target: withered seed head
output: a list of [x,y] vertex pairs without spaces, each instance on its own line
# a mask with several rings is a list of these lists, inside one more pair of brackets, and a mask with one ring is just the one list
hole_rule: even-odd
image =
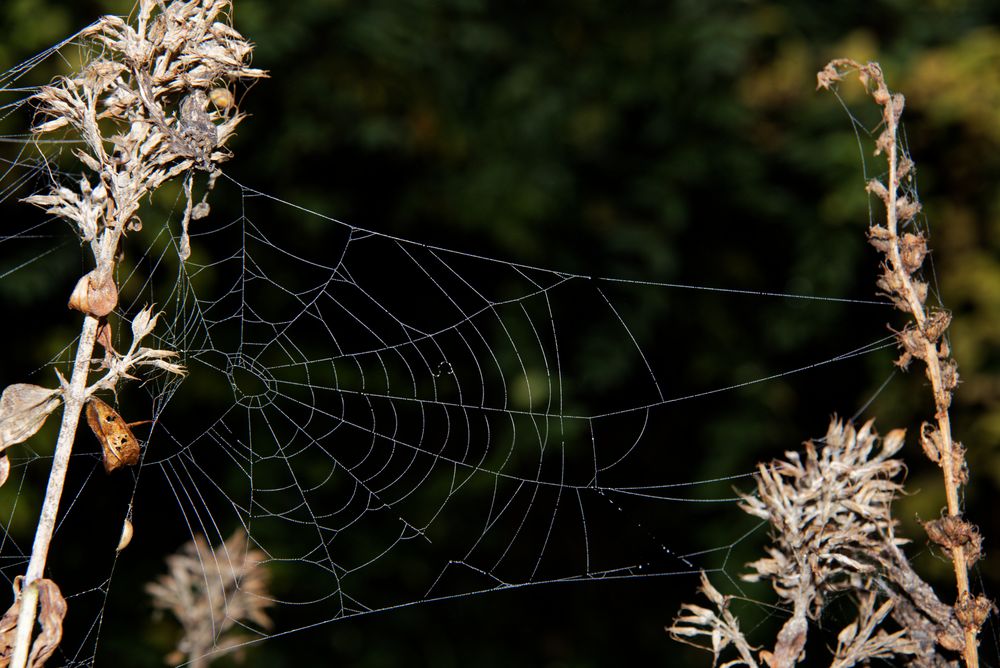
[[952,319],[950,312],[943,310],[936,310],[931,312],[927,320],[924,325],[924,332],[928,340],[935,344],[948,328]]
[[965,628],[970,629],[979,630],[985,622],[991,612],[996,612],[996,607],[992,601],[981,595],[974,598],[966,592],[959,601],[957,601],[954,607],[956,617],[961,625]]
[[950,551],[958,547],[962,547],[966,554],[966,561],[970,566],[980,558],[982,549],[982,539],[977,528],[959,517],[949,515],[923,524],[930,540]]
[[912,274],[921,267],[927,253],[927,248],[926,241],[922,234],[905,233],[900,241],[900,254],[904,269],[908,274]]
[[921,425],[920,437],[922,448],[925,454],[932,462],[936,463],[940,462],[942,446],[940,439],[940,433],[934,425],[926,421]]
[[959,376],[957,364],[953,359],[947,359],[941,365],[942,384],[947,392],[956,388],[959,382]]
[[897,199],[896,205],[898,221],[901,223],[905,223],[913,219],[921,211],[921,205],[919,201],[909,199],[905,195]]

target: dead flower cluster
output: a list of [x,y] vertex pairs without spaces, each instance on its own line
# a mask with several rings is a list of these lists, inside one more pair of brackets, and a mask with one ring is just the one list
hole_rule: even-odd
[[877,282],[879,288],[911,321],[895,336],[902,353],[896,364],[905,370],[913,358],[921,360],[931,386],[936,410],[933,421],[924,422],[921,427],[921,442],[925,455],[941,469],[947,504],[941,519],[924,525],[931,540],[946,550],[952,561],[958,593],[953,610],[964,631],[963,657],[967,666],[978,666],[978,633],[994,606],[985,596],[971,594],[968,572],[982,554],[979,530],[962,517],[961,488],[969,481],[964,446],[953,439],[949,412],[954,392],[959,383],[958,364],[952,357],[946,333],[951,320],[951,314],[940,308],[927,306],[928,284],[918,275],[928,251],[922,233],[903,232],[900,228],[911,222],[920,211],[920,204],[904,185],[914,177],[913,163],[898,143],[899,122],[905,103],[903,95],[889,91],[878,63],[860,64],[847,58],[830,62],[818,75],[818,86],[828,89],[849,72],[855,72],[877,105],[882,108],[882,130],[876,141],[876,155],[884,154],[889,172],[884,182],[872,179],[866,188],[885,206],[885,223],[874,223],[869,230],[869,242],[883,255],[882,272]]
[[737,654],[723,665],[790,667],[804,660],[808,631],[820,619],[833,595],[849,595],[855,606],[855,618],[840,630],[829,666],[840,668],[892,658],[897,664],[920,667],[953,666],[956,652],[968,668],[978,667],[978,632],[994,607],[987,598],[970,593],[968,570],[982,554],[982,539],[977,529],[962,518],[958,490],[969,481],[964,448],[952,438],[949,409],[959,378],[946,336],[951,317],[945,309],[927,307],[928,284],[918,275],[928,252],[925,236],[920,231],[902,231],[920,212],[920,203],[903,184],[913,179],[914,164],[897,143],[899,122],[905,101],[902,95],[888,91],[880,65],[841,59],[832,61],[817,75],[819,87],[830,89],[849,72],[856,72],[875,103],[882,108],[882,122],[875,153],[887,157],[888,173],[885,182],[873,178],[866,190],[885,204],[885,221],[871,224],[867,237],[883,258],[877,287],[911,321],[895,336],[902,353],[896,364],[905,370],[914,358],[922,361],[934,395],[936,415],[920,427],[922,451],[942,469],[947,505],[940,519],[924,524],[929,538],[951,556],[959,595],[954,605],[944,604],[912,568],[900,547],[906,542],[896,535],[891,503],[902,490],[903,462],[895,457],[903,444],[903,430],[893,430],[880,443],[870,421],[860,429],[834,420],[821,444],[806,442],[804,452],[788,452],[785,459],[758,466],[756,495],[742,495],[741,509],[768,522],[772,531],[766,557],[751,563],[745,581],[769,581],[789,614],[771,649],[755,648],[748,642],[729,608],[731,597],[722,595],[702,574],[701,590],[715,608],[684,604],[669,631],[675,639],[710,650],[717,662],[724,652]]
[[[742,576],[745,581],[768,581],[790,613],[771,650],[761,650],[755,656],[728,609],[728,597],[723,596],[702,576],[702,589],[717,610],[685,605],[669,631],[676,639],[709,648],[717,658],[731,644],[741,657],[724,665],[792,666],[803,659],[810,623],[817,621],[832,598],[847,593],[854,599],[857,617],[841,631],[831,666],[850,666],[876,658],[905,657],[905,663],[916,666],[948,665],[936,652],[937,643],[950,650],[961,649],[963,635],[951,612],[917,576],[899,547],[907,541],[897,536],[890,506],[902,489],[899,479],[905,469],[901,460],[894,457],[903,446],[904,433],[897,429],[880,440],[870,421],[859,429],[834,419],[821,445],[809,440],[801,452],[787,452],[785,459],[759,466],[756,495],[742,494],[741,509],[768,522],[772,529],[766,557],[748,565],[750,572]],[[883,622],[888,617],[896,622],[894,630],[887,630]],[[700,637],[711,639],[707,644],[690,640]]]
[[247,547],[247,535],[239,530],[214,550],[200,534],[167,559],[168,573],[147,585],[146,590],[151,595],[155,608],[171,612],[181,625],[182,634],[175,651],[165,659],[172,665],[184,663],[197,668],[238,649],[249,637],[235,630],[234,626],[250,622],[264,629],[270,628],[272,622],[264,610],[273,603],[268,595],[268,574],[262,563],[265,557],[261,551]]
[[[245,116],[236,109],[233,88],[267,75],[248,65],[253,48],[230,24],[230,0],[138,0],[134,25],[117,16],[105,16],[77,36],[80,45],[89,45],[92,55],[79,73],[57,78],[33,96],[39,120],[33,130],[36,136],[59,132],[82,143],[74,152],[85,172],[74,184],[54,183],[49,191],[24,200],[71,224],[93,256],[94,268],[79,279],[69,298],[69,307],[85,314],[69,382],[60,373],[56,390],[28,384],[11,384],[0,396],[0,453],[39,432],[48,415],[61,405],[65,407],[48,484],[23,589],[16,591],[16,634],[7,638],[13,654],[5,655],[12,667],[41,666],[49,653],[28,650],[39,596],[43,597],[41,617],[55,619],[46,610],[49,582],[42,578],[81,410],[89,402],[88,422],[103,446],[106,471],[138,462],[139,447],[126,422],[112,408],[91,395],[100,390],[117,391],[120,380],[134,378],[139,369],[153,367],[178,376],[186,374],[177,351],[141,346],[158,321],[151,307],[142,309],[131,321],[132,342],[125,354],[115,351],[109,318],[119,303],[114,271],[124,252],[123,237],[143,226],[138,214],[142,200],[166,182],[181,176],[187,198],[178,253],[182,261],[190,256],[189,221],[209,214],[206,198],[220,172],[217,166],[231,156],[225,146]],[[197,172],[209,173],[205,195],[196,206],[192,200],[192,182]],[[5,456],[0,457],[0,485],[6,477],[10,463]],[[103,360],[91,359],[97,342],[104,348]],[[106,372],[93,384],[87,379],[95,368]]]
[[[80,35],[102,48],[102,56],[89,62],[79,74],[59,78],[34,96],[43,120],[33,131],[43,135],[69,126],[84,140],[85,148],[74,153],[98,180],[95,186],[85,177],[79,185],[79,193],[56,185],[49,194],[30,197],[26,200],[75,223],[84,241],[90,243],[98,266],[80,291],[82,310],[101,318],[115,303],[109,281],[121,233],[142,226],[137,214],[142,198],[167,181],[186,173],[189,182],[195,169],[213,172],[216,165],[231,157],[225,146],[245,116],[228,105],[219,108],[209,104],[212,91],[266,76],[264,71],[247,66],[253,46],[230,26],[217,20],[229,8],[230,0],[160,3],[147,0],[141,2],[135,28],[116,16],[106,16]],[[190,253],[186,230],[193,209],[189,200],[181,243],[183,258]],[[112,127],[110,135],[101,130]]]

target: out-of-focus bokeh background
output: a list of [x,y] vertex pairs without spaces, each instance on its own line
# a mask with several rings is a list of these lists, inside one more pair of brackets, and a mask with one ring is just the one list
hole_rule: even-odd
[[[987,556],[976,570],[976,584],[998,598],[1000,569],[991,549],[1000,533],[994,511],[1000,468],[1000,5],[987,1],[770,2],[651,2],[431,0],[234,0],[236,26],[257,45],[254,64],[271,72],[240,101],[251,117],[240,128],[227,171],[240,182],[355,225],[481,255],[587,275],[872,299],[877,256],[863,241],[870,205],[863,191],[863,164],[878,172],[870,141],[860,150],[849,118],[833,96],[815,92],[815,73],[832,57],[880,60],[891,87],[906,94],[905,128],[932,237],[934,278],[944,304],[956,314],[951,337],[963,380],[953,407],[957,436],[969,449],[968,515],[984,529]],[[537,587],[422,605],[331,623],[246,650],[245,665],[516,666],[709,665],[710,657],[672,643],[663,632],[681,602],[694,600],[694,576]],[[785,301],[742,299],[718,301],[691,295],[665,319],[662,299],[631,304],[631,326],[649,347],[662,338],[662,356],[676,355],[677,376],[717,386],[839,355],[855,328],[876,334],[894,313],[839,305],[807,317]],[[880,387],[890,369],[888,353],[794,387],[779,379],[725,407],[689,401],[683,408],[684,454],[664,452],[663,467],[682,457],[693,481],[738,474],[824,430],[830,413],[851,415]],[[70,339],[77,324],[61,308],[78,267],[72,266],[62,282],[29,275],[0,282],[9,353],[0,366],[4,386],[44,363]],[[149,617],[140,584],[162,571],[164,549],[140,548],[119,562],[100,631],[97,665],[158,665],[172,645],[168,626]],[[106,13],[128,14],[131,0],[6,0],[0,7],[0,69],[6,70]],[[932,519],[943,504],[938,477],[910,444],[909,490],[898,512],[919,566],[950,601],[949,564],[926,548],[915,518]],[[869,409],[883,429],[917,425],[929,412],[929,395],[919,370],[893,379]],[[722,513],[701,512],[682,537],[647,514],[640,519],[664,544],[706,549],[732,542],[732,507]],[[595,322],[580,332],[580,349],[593,351],[589,383],[629,391],[610,332],[615,324]],[[43,489],[22,486],[14,531],[25,541]],[[878,114],[850,81],[841,90],[852,112],[872,129]],[[674,329],[703,330],[704,348],[669,352]],[[752,351],[739,374],[712,351],[738,348]],[[985,630],[984,660],[1000,664],[993,625]],[[154,526],[170,525],[170,499],[159,516],[139,497]],[[7,201],[2,216],[21,216],[26,207]],[[106,559],[88,586],[105,587]],[[86,543],[87,526],[60,539]],[[733,555],[730,575],[754,553]],[[85,573],[88,553],[81,549],[72,560]],[[665,515],[692,510],[662,506]]]

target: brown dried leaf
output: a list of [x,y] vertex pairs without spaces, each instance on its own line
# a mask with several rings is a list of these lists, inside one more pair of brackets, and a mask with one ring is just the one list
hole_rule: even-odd
[[927,457],[934,463],[939,463],[941,458],[942,445],[940,441],[940,433],[935,426],[926,421],[922,423],[920,437],[922,449]]
[[80,311],[95,318],[105,317],[113,311],[118,301],[118,291],[113,279],[109,276],[102,281],[98,279],[95,269],[79,279],[72,293],[68,303],[69,308]]
[[870,193],[875,195],[880,198],[883,202],[887,202],[889,198],[888,192],[884,184],[877,179],[870,179],[866,186],[866,190]]
[[0,668],[6,668],[9,664],[12,655],[17,622],[20,613],[21,601],[20,592],[23,576],[15,576],[13,584],[13,588],[15,599],[13,603],[0,620]]
[[96,336],[96,342],[102,346],[105,350],[103,362],[102,364],[103,368],[111,368],[118,354],[113,345],[113,335],[111,323],[105,318],[100,319]]
[[[62,623],[67,610],[67,605],[57,585],[51,580],[43,578],[35,581],[34,585],[39,591],[39,606],[38,621],[43,629],[34,640],[27,662],[28,668],[41,668],[57,648],[62,636]],[[22,589],[23,575],[14,578],[13,588],[15,600],[0,621],[0,668],[7,668],[12,657],[18,619],[22,604]]]
[[0,452],[12,445],[25,441],[40,430],[48,416],[52,412],[61,404],[62,399],[61,390],[54,390],[30,384],[15,384],[7,387],[0,396]]
[[67,604],[58,587],[51,579],[40,579],[34,582],[39,590],[39,613],[38,622],[43,628],[34,641],[28,661],[28,667],[33,668],[40,668],[51,656],[59,645],[62,635],[62,623],[67,611]]
[[120,415],[109,405],[96,397],[91,397],[86,406],[86,418],[89,426],[101,444],[104,468],[109,473],[125,465],[131,466],[138,463],[140,452],[139,444],[128,425]]
[[897,218],[900,223],[904,223],[914,218],[920,211],[922,207],[919,201],[912,200],[904,196],[898,198],[896,202],[897,210]]
[[108,354],[114,354],[112,327],[110,322],[104,319],[99,322],[96,338],[96,342],[102,346]]

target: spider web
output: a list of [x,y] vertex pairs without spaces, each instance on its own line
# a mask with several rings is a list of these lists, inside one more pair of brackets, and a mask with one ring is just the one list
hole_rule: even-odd
[[[695,402],[714,402],[706,412],[731,410],[765,386],[816,387],[842,374],[866,374],[859,359],[895,345],[882,324],[889,308],[882,302],[761,290],[585,276],[422,243],[353,226],[224,175],[211,195],[212,215],[192,226],[193,257],[179,265],[175,244],[183,204],[179,196],[165,225],[150,220],[132,236],[120,269],[119,333],[145,303],[162,309],[158,346],[180,351],[190,374],[184,381],[157,374],[121,388],[120,407],[130,420],[152,416],[139,468],[105,478],[93,440],[85,434],[78,439],[56,538],[63,552],[52,557],[54,578],[63,583],[76,625],[59,650],[65,665],[90,665],[114,617],[115,596],[142,597],[111,586],[131,553],[167,555],[198,534],[216,546],[238,529],[265,555],[273,629],[243,624],[241,645],[287,639],[346,618],[507,590],[569,582],[590,583],[692,575],[703,569],[732,577],[743,562],[730,557],[760,526],[734,508],[733,484],[748,490],[753,462],[742,462],[726,477],[701,478],[700,425],[689,424]],[[789,360],[755,359],[753,349],[719,349],[698,323],[701,308],[757,309],[764,302],[799,311],[804,319],[831,307],[855,309],[868,325],[839,332],[834,352],[809,342]],[[0,292],[10,306],[40,313],[52,308],[24,296],[24,286],[46,278],[71,285],[79,266],[77,241],[62,221],[34,219],[21,206],[0,237]],[[30,552],[30,518],[19,518],[17,499],[42,488],[51,454],[38,436],[12,457],[15,468],[2,498],[10,503],[0,553],[7,580],[23,572]],[[2,197],[9,200],[79,176],[56,169],[60,144],[4,135],[20,151],[7,165]],[[5,118],[16,118],[33,89],[14,87],[20,77],[70,43],[72,38],[5,74]],[[692,526],[711,514],[728,516],[728,538],[705,545]],[[74,347],[68,344],[27,377],[2,380],[51,384],[52,368],[65,368]],[[726,373],[696,374],[683,363],[705,340]],[[135,524],[136,540],[120,557],[113,551],[119,526],[127,516]],[[638,315],[651,302],[663,312],[655,327]],[[85,546],[72,527],[92,523]],[[220,569],[240,556],[216,552]],[[158,573],[122,574],[151,581]],[[596,365],[610,365],[616,372],[597,374]],[[776,444],[775,455],[795,442]]]

